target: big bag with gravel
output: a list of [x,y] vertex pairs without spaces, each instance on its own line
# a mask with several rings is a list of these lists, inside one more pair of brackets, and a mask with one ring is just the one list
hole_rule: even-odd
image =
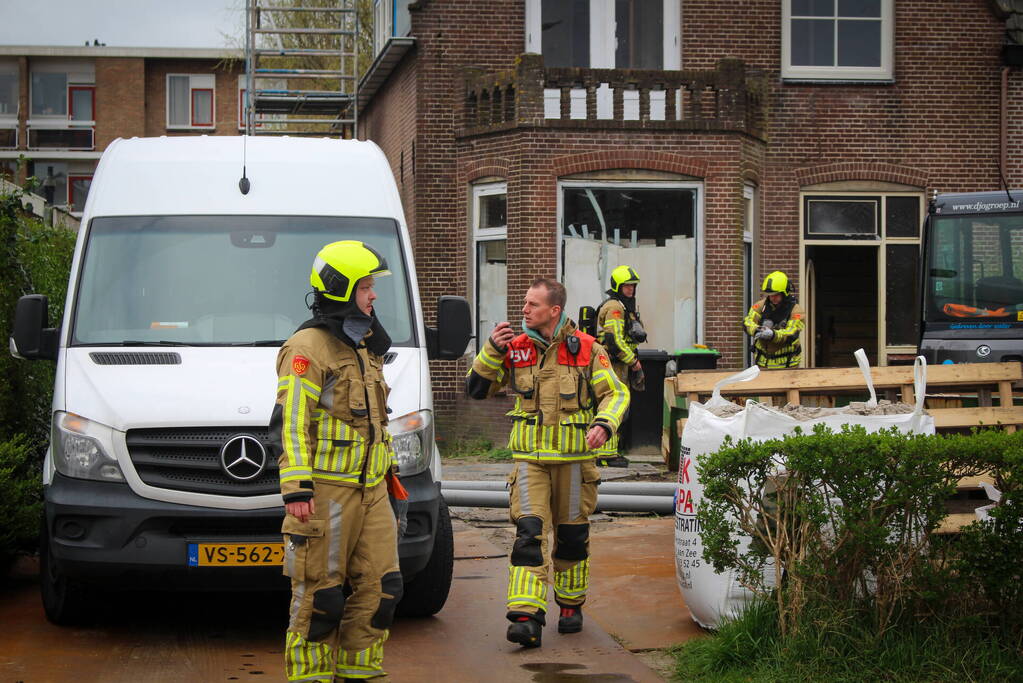
[[[696,514],[704,495],[697,469],[702,457],[718,451],[727,436],[734,441],[749,439],[761,441],[790,435],[798,426],[807,434],[817,424],[824,424],[836,432],[844,425],[861,425],[869,432],[893,428],[906,433],[934,434],[934,419],[923,411],[926,383],[926,360],[921,356],[916,359],[914,367],[914,388],[916,401],[914,406],[877,401],[866,355],[861,348],[854,354],[861,370],[870,396],[868,401],[839,408],[815,408],[792,406],[778,409],[750,400],[742,407],[723,398],[719,392],[723,386],[755,379],[761,370],[755,366],[728,377],[717,383],[710,399],[705,403],[690,403],[688,417],[681,439],[680,462],[675,510],[675,565],[677,582],[694,621],[706,628],[715,629],[726,619],[737,616],[754,594],[741,585],[734,570],[717,573],[703,558],[703,546]],[[748,548],[751,541],[749,535],[738,538],[740,554]]]

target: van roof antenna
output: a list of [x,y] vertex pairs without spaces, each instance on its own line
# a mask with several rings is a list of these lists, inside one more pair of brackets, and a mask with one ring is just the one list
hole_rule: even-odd
[[243,195],[247,195],[250,189],[251,185],[249,180],[246,176],[247,146],[247,135],[243,135],[243,172],[238,184],[239,190]]

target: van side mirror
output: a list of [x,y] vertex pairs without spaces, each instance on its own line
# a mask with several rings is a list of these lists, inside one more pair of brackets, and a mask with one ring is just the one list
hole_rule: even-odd
[[58,328],[45,328],[48,321],[48,298],[44,295],[34,294],[20,297],[17,303],[12,335],[9,340],[10,352],[14,357],[29,360],[57,360]]
[[467,301],[464,297],[450,296],[442,296],[438,298],[437,313],[437,328],[426,327],[428,358],[432,360],[453,360],[463,357],[472,335],[471,312]]

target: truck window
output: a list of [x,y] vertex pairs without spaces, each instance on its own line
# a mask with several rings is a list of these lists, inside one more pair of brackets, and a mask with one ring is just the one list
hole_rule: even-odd
[[930,237],[925,274],[925,316],[928,321],[962,323],[1000,321],[1023,321],[1023,215],[985,215],[936,217]]
[[311,315],[303,301],[310,290],[309,275],[315,253],[327,243],[351,239],[365,241],[383,254],[393,275],[376,279],[376,312],[395,345],[413,345],[412,307],[398,224],[392,219],[301,216],[130,216],[96,218],[90,222],[77,289],[71,344],[76,345],[118,345],[127,341],[215,346],[286,340]]

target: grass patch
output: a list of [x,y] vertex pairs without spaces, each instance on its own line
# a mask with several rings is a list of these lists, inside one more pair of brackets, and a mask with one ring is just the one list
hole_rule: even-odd
[[495,448],[492,441],[480,437],[467,439],[459,439],[443,442],[439,444],[442,457],[446,459],[458,459],[470,462],[511,462],[513,453],[507,448]]
[[884,680],[901,682],[932,681],[984,681],[1023,680],[1023,664],[1018,643],[1009,642],[1003,631],[974,623],[934,621],[896,625],[881,635],[864,619],[832,609],[809,610],[794,633],[785,638],[780,637],[774,603],[756,602],[736,619],[725,624],[713,635],[676,646],[670,653],[676,660],[675,674],[678,680],[716,682],[749,681],[756,682],[824,680],[835,682]]

